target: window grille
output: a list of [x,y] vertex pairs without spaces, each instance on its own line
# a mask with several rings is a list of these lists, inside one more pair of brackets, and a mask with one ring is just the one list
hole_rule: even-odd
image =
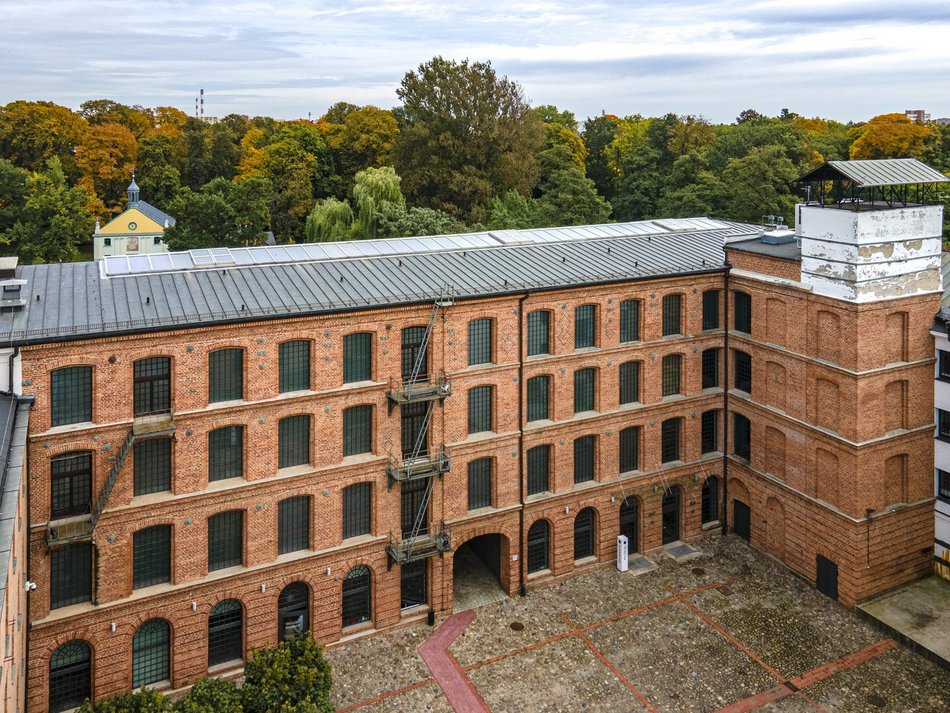
[[468,365],[492,363],[492,349],[493,321],[489,319],[479,319],[468,322]]
[[950,380],[950,351],[942,350],[938,350],[939,360],[938,358],[939,376],[940,378]]
[[427,483],[425,478],[401,482],[400,489],[401,528],[403,539],[408,537],[413,533],[418,517],[422,514],[420,522],[421,526],[416,534],[427,534],[429,521],[429,505],[426,501],[426,495]]
[[151,493],[171,490],[171,438],[155,438],[136,442],[133,446],[133,467],[134,495],[138,496]]
[[403,381],[408,381],[411,377],[419,354],[423,353],[422,362],[422,367],[417,375],[418,380],[423,381],[428,379],[428,344],[423,352],[422,347],[427,329],[425,326],[416,326],[403,329],[401,335],[402,342],[401,357],[401,369]]
[[639,394],[641,363],[638,361],[623,362],[619,367],[620,399],[620,404],[634,403],[640,400]]
[[372,452],[372,423],[373,407],[368,405],[349,407],[343,411],[343,455],[348,456]]
[[641,427],[637,426],[621,429],[619,441],[619,465],[621,473],[633,471],[640,469],[639,458],[639,448],[641,433]]
[[752,318],[751,295],[740,291],[733,292],[734,304],[734,329],[739,332],[751,334]]
[[52,549],[50,553],[50,608],[55,609],[91,600],[92,588],[92,543],[75,543]]
[[735,412],[734,417],[733,435],[734,441],[734,453],[738,456],[750,461],[751,430],[751,424],[748,418],[741,414]]
[[640,324],[641,300],[626,300],[621,302],[620,307],[620,341],[623,343],[640,341]]
[[49,669],[49,713],[58,713],[80,707],[87,698],[91,698],[91,649],[86,642],[77,640],[65,644],[59,647],[50,658]]
[[280,554],[309,549],[310,545],[310,511],[311,497],[304,495],[287,498],[280,501],[278,505],[278,550]]
[[681,369],[681,355],[677,354],[663,356],[662,365],[662,396],[676,395],[681,393],[681,385],[680,381]]
[[309,631],[309,587],[303,582],[294,582],[284,587],[278,598],[278,642],[301,636]]
[[702,389],[717,387],[719,386],[719,356],[720,350],[716,348],[704,350],[702,353],[702,362],[701,366],[702,372]]
[[86,451],[63,454],[52,458],[50,462],[51,466],[51,519],[59,518],[88,513],[91,509],[91,453]]
[[428,604],[427,587],[427,561],[423,559],[401,565],[400,579],[401,583],[401,609],[412,607]]
[[528,495],[533,495],[549,491],[550,456],[551,446],[547,445],[541,445],[529,449],[527,453],[527,461]]
[[735,375],[734,384],[734,388],[751,394],[752,376],[752,364],[750,355],[742,351],[733,350]]
[[682,333],[681,326],[681,310],[682,296],[678,294],[665,295],[662,302],[662,335],[665,336],[677,335]]
[[209,354],[209,403],[243,399],[243,361],[244,353],[242,349],[234,348],[215,350]]
[[133,588],[136,589],[170,581],[171,569],[171,527],[167,525],[158,525],[139,530],[133,534]]
[[423,402],[403,404],[400,408],[401,442],[402,454],[405,457],[414,453],[417,441],[421,440],[421,447],[419,455],[424,456],[428,455],[428,427],[426,423],[426,416],[429,404]]
[[719,487],[718,477],[711,476],[703,483],[701,496],[702,502],[702,524],[718,521],[719,517]]
[[208,551],[209,571],[213,571],[243,564],[243,520],[244,512],[240,510],[233,510],[214,515],[208,518]]
[[550,528],[548,522],[544,520],[538,520],[530,527],[527,537],[527,572],[532,573],[549,569],[549,548]]
[[343,339],[343,368],[344,372],[343,381],[347,383],[372,380],[372,333],[363,332],[345,335]]
[[237,600],[229,599],[219,603],[211,610],[208,621],[208,667],[218,665],[243,658],[243,607]]
[[596,436],[592,435],[587,435],[574,440],[574,483],[577,484],[594,480],[595,474],[595,448]]
[[490,507],[492,503],[492,458],[482,458],[469,462],[468,467],[468,509],[473,510],[485,507]]
[[282,468],[310,464],[310,415],[298,415],[281,419],[278,423],[278,467]]
[[368,483],[359,483],[343,488],[343,539],[354,537],[371,533],[371,505],[372,485]]
[[136,631],[133,637],[133,666],[132,687],[136,688],[153,683],[170,679],[170,626],[164,619],[151,619],[140,626]]
[[468,393],[468,430],[469,434],[489,431],[493,431],[492,406],[493,386],[481,386],[470,389]]
[[92,367],[86,366],[75,366],[54,370],[51,375],[51,411],[52,427],[74,423],[92,421]]
[[371,574],[368,568],[362,565],[354,568],[348,573],[344,579],[342,587],[342,626],[346,627],[370,621],[371,617]]
[[666,463],[678,460],[680,459],[680,446],[681,418],[673,418],[662,422],[661,428],[661,462]]
[[310,389],[311,383],[311,342],[307,340],[296,340],[280,343],[278,350],[279,372],[279,392],[283,393]]
[[708,290],[703,292],[702,307],[702,330],[718,329],[720,326],[720,290]]
[[704,453],[714,452],[719,450],[718,435],[718,428],[719,412],[715,410],[711,410],[702,413],[701,420],[701,452]]
[[574,412],[578,413],[595,410],[595,371],[592,367],[575,371],[574,376]]
[[133,388],[134,416],[169,412],[170,408],[171,359],[167,357],[152,357],[133,362]]
[[549,338],[550,326],[550,312],[545,310],[532,312],[528,316],[528,334],[527,355],[530,356],[546,354],[550,354]]
[[549,418],[549,400],[550,376],[543,375],[530,378],[527,382],[527,419],[529,422]]
[[244,431],[243,426],[228,426],[209,432],[209,482],[243,477],[244,455],[243,439]]
[[592,508],[585,508],[578,513],[574,522],[574,559],[577,560],[595,555],[595,514]]
[[575,308],[575,349],[577,349],[596,346],[596,305],[583,305]]

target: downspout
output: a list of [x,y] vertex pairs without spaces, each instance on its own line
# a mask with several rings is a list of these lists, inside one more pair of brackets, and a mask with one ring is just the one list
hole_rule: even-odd
[[15,346],[13,352],[10,357],[8,365],[9,393],[14,397],[17,393],[14,383],[15,364],[20,352],[19,346]]
[[724,313],[723,317],[724,333],[724,351],[723,406],[722,477],[723,480],[722,495],[721,530],[723,535],[727,535],[729,530],[728,521],[728,462],[729,416],[729,402],[728,398],[730,369],[729,340],[730,295],[729,286],[729,280],[731,265],[726,257],[725,263],[724,282]]
[[525,360],[524,349],[524,335],[525,331],[524,312],[524,301],[530,296],[526,293],[519,298],[518,307],[518,418],[519,486],[519,500],[520,504],[519,513],[519,593],[522,597],[526,596],[525,554],[522,550],[525,540],[524,518],[525,498],[525,461],[524,438],[524,400],[525,396],[524,365]]

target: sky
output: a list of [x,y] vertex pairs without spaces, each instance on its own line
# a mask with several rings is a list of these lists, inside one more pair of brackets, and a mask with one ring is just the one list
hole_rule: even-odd
[[490,60],[498,73],[518,82],[533,105],[552,104],[574,112],[579,120],[605,112],[620,115],[695,114],[714,122],[731,122],[746,107],[774,116],[784,107],[803,115],[858,122],[879,114],[921,107],[936,117],[950,116],[950,2],[946,0],[718,0],[629,0],[622,2],[575,0],[452,0],[283,0],[279,2],[150,0],[146,1],[0,0],[0,105],[16,99],[50,100],[76,109],[86,99],[103,98],[147,106],[174,106],[193,115],[199,88],[205,88],[205,114],[219,116],[234,113],[282,118],[320,117],[337,100],[389,108],[398,105],[396,90],[405,73],[438,55],[451,59]]

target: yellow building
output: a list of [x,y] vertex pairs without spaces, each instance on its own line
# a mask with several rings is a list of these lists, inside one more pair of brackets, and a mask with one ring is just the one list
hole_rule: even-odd
[[97,222],[93,240],[95,260],[112,255],[129,255],[163,253],[168,251],[163,238],[165,228],[175,226],[175,219],[159,209],[140,199],[140,192],[133,175],[132,181],[128,187],[128,205],[124,211],[102,227]]

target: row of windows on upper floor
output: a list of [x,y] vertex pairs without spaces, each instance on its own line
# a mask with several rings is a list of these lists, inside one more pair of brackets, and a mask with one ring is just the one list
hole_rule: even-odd
[[[71,366],[55,370],[51,373],[51,422],[53,427],[92,421],[93,383],[92,366]],[[138,360],[133,363],[133,414],[139,416],[169,412],[172,407],[171,357],[156,356]],[[245,353],[242,348],[224,348],[208,353],[208,402],[212,403],[244,399]],[[291,340],[278,345],[278,387],[280,393],[310,390],[313,372],[311,340]],[[345,335],[343,339],[343,384],[373,380],[373,334],[367,331]],[[428,343],[425,327],[407,327],[401,333],[401,373],[403,381],[428,379]],[[470,366],[493,363],[495,356],[495,330],[493,318],[479,318],[468,323],[468,362]],[[528,314],[527,353],[531,357],[551,353],[552,311],[540,310]],[[598,305],[589,304],[575,308],[575,349],[598,346]],[[640,341],[641,300],[626,300],[620,303],[620,342],[625,343]],[[672,294],[663,298],[663,335],[677,335],[681,329],[682,295]],[[703,329],[719,328],[720,290],[709,290],[703,293]],[[751,331],[751,303],[747,294],[736,292],[735,326],[741,331]]]

